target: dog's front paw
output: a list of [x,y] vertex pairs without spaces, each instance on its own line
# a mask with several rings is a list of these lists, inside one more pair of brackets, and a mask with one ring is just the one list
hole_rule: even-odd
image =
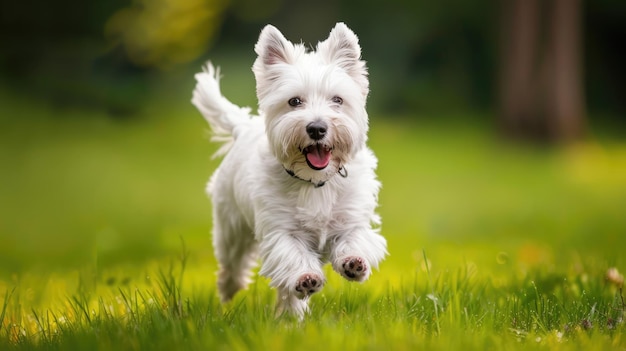
[[322,277],[317,274],[313,273],[307,273],[300,276],[295,285],[296,296],[301,299],[309,296],[319,291],[324,286],[324,281]]
[[369,275],[369,269],[365,259],[357,256],[349,256],[342,259],[340,269],[337,271],[348,280],[353,281],[357,281],[361,282],[367,279]]

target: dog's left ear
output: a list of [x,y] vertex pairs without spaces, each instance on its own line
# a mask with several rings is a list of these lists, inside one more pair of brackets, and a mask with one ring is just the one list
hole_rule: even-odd
[[348,28],[344,23],[339,21],[331,31],[329,37],[324,41],[319,43],[316,51],[324,56],[328,63],[335,63],[346,71],[362,87],[366,96],[370,87],[367,79],[367,69],[363,60],[361,60],[361,48],[359,44],[358,38],[353,31]]

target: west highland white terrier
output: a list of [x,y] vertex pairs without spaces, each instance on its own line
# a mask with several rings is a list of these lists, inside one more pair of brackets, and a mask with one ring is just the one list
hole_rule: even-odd
[[241,289],[247,286],[259,257],[262,261],[259,274],[270,279],[270,285],[278,290],[277,313],[287,312],[302,318],[308,310],[308,298],[326,284],[322,266],[329,261],[334,270],[349,281],[364,282],[387,254],[385,238],[379,234],[380,218],[375,212],[380,184],[375,175],[377,159],[367,145],[368,117],[365,107],[369,89],[368,75],[357,37],[344,23],[337,23],[325,41],[318,43],[316,50],[309,52],[304,45],[291,43],[275,27],[268,25],[263,29],[255,48],[258,57],[252,67],[255,76],[259,116],[251,115],[250,109],[236,106],[220,94],[219,71],[209,62],[202,73],[196,74],[197,83],[191,100],[211,126],[215,139],[225,143],[216,155],[226,155],[210,179],[207,190],[213,201],[213,245],[219,265],[218,288],[222,301],[227,302]]

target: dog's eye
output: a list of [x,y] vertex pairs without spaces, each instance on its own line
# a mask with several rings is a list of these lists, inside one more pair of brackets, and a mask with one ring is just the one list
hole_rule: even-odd
[[288,100],[288,104],[293,107],[295,107],[299,106],[303,103],[301,99],[298,97],[294,97]]
[[335,96],[332,98],[332,102],[336,104],[341,105],[343,104],[343,100],[342,98],[338,96]]

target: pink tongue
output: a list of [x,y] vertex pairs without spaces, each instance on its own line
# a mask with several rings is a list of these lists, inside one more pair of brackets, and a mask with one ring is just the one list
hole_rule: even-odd
[[331,156],[331,152],[327,150],[320,145],[311,146],[308,153],[306,153],[306,157],[309,163],[314,167],[320,169],[324,168],[329,164]]

